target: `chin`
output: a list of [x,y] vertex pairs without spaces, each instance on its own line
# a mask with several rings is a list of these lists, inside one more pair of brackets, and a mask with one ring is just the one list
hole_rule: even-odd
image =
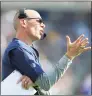
[[41,36],[37,36],[36,38],[35,36],[35,40],[40,40],[41,38]]

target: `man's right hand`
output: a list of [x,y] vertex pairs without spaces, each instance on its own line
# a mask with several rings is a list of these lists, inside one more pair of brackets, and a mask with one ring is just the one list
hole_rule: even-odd
[[22,87],[26,89],[30,89],[28,88],[33,85],[33,83],[31,79],[27,76],[23,75],[18,81],[17,84],[20,82],[22,82]]

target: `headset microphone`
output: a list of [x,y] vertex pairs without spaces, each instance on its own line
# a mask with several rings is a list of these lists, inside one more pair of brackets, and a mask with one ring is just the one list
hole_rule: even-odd
[[46,33],[45,32],[41,38],[42,41],[46,36]]

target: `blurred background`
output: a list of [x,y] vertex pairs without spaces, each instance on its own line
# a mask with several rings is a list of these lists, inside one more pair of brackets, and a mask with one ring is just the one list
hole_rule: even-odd
[[[41,15],[46,25],[45,32],[47,35],[47,37],[43,40],[38,41],[34,42],[34,47],[39,51],[40,55],[40,61],[44,70],[50,74],[50,73],[52,70],[52,64],[56,64],[63,55],[65,54],[66,50],[66,35],[69,35],[72,41],[72,42],[78,38],[82,33],[83,35],[84,33],[85,37],[89,38],[89,44],[91,47],[91,2],[39,2],[35,1],[37,2],[1,2],[1,60],[3,55],[3,54],[8,44],[12,39],[15,35],[16,32],[15,31],[13,27],[13,18],[17,10],[21,8],[30,8],[38,11]],[[49,92],[53,95],[91,95],[91,51],[89,51],[84,53],[75,59],[74,60],[72,64],[66,72],[62,78],[60,78],[58,82],[53,86],[52,87]]]

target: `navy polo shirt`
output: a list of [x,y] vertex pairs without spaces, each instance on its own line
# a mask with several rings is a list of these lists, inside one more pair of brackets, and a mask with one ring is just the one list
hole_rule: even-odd
[[18,39],[14,38],[11,43],[10,43],[5,51],[2,62],[2,80],[4,79],[15,70],[17,70],[22,74],[27,76],[30,77],[30,78],[34,83],[38,77],[42,74],[44,73],[44,72],[41,67],[39,61],[39,55],[38,51],[34,48],[29,46],[23,42]]

